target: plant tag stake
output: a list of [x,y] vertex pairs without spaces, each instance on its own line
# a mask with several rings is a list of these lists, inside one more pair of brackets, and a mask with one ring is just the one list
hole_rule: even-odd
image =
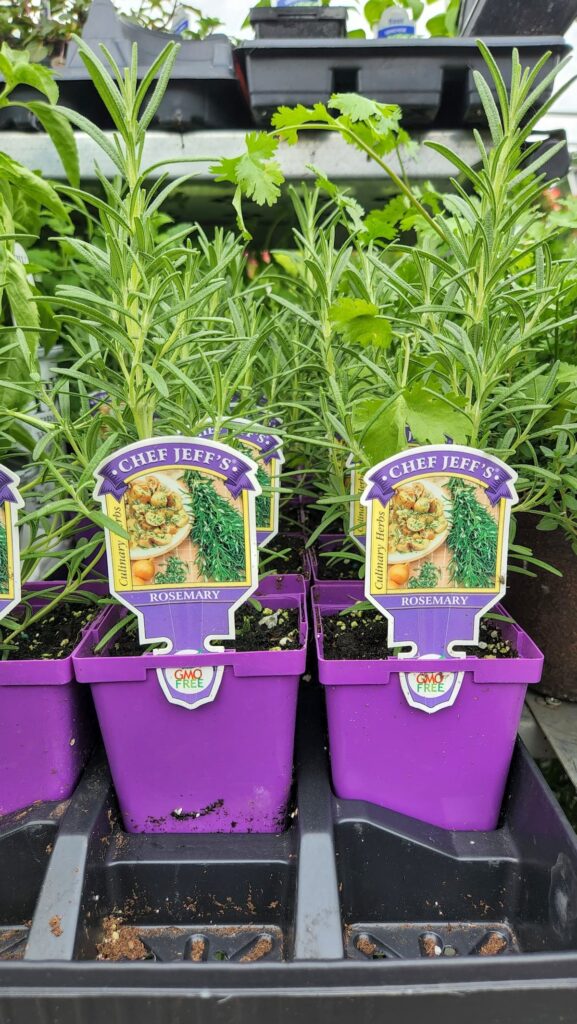
[[[480,617],[505,594],[510,507],[518,501],[514,485],[517,474],[495,457],[474,449],[453,444],[412,448],[380,463],[365,475],[366,488],[361,499],[367,511],[367,536],[365,596],[390,620],[389,646],[406,648],[400,656],[433,659],[454,659],[465,656],[453,650],[455,645],[473,645],[478,642]],[[451,670],[401,674],[401,686],[410,705],[432,713],[455,703],[464,675]]]
[[[263,431],[246,431],[236,432],[236,426],[243,425],[246,421],[239,420],[221,428],[220,434],[223,438],[234,430],[236,439],[242,443],[247,450],[247,454],[257,462],[257,480],[263,491],[257,496],[255,506],[257,541],[259,548],[263,548],[278,534],[279,528],[280,494],[280,479],[284,457],[282,449],[283,442],[280,436]],[[200,432],[199,437],[214,438],[214,426],[209,426]]]
[[19,477],[0,464],[0,620],[8,615],[11,610],[21,602],[20,553],[18,522],[18,510],[24,506],[24,502],[18,490],[20,481]]
[[[255,524],[255,496],[261,492],[256,479],[257,466],[250,458],[220,442],[200,437],[168,436],[131,444],[108,457],[98,468],[95,496],[101,500],[104,512],[127,536],[105,529],[111,593],[138,616],[140,643],[165,642],[167,647],[158,653],[187,653],[222,652],[223,646],[211,646],[212,639],[234,638],[234,612],[258,586],[258,555]],[[215,666],[157,670],[158,679],[169,702],[191,709],[215,700],[225,667]]]

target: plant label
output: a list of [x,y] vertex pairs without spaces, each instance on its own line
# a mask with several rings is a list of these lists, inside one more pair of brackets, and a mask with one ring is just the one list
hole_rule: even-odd
[[[366,549],[366,525],[367,519],[366,510],[361,501],[363,487],[361,474],[352,452],[346,464],[349,471],[349,481],[350,487],[349,491],[351,498],[349,520],[349,534],[351,538],[364,553]],[[405,425],[405,436],[408,447],[419,447],[418,443],[415,439],[410,427]],[[452,439],[445,435],[445,439],[448,444],[452,444]]]
[[349,516],[349,534],[351,538],[364,553],[366,549],[366,509],[362,506],[360,491],[361,491],[360,474],[353,454],[351,453],[347,462],[347,466],[349,482],[349,491],[351,498]]
[[[190,653],[223,652],[217,641],[234,638],[234,612],[258,586],[258,557],[255,520],[255,498],[260,494],[256,463],[243,453],[217,441],[201,437],[160,437],[127,446],[107,458],[96,471],[97,483],[95,493],[111,525],[105,530],[111,594],[137,615],[141,644],[164,642],[165,648],[157,653]],[[158,670],[159,681],[169,702],[191,709],[215,699],[224,669],[216,663],[195,676],[195,669]]]
[[[365,476],[366,487],[361,500],[367,511],[366,596],[390,621],[389,646],[405,648],[400,656],[449,658],[464,657],[462,652],[453,651],[456,645],[473,645],[478,642],[480,617],[505,594],[510,508],[518,500],[514,487],[516,473],[495,457],[474,449],[452,444],[448,445],[413,447],[376,465]],[[439,694],[428,691],[422,680],[416,685],[413,673],[402,681],[403,689],[413,706],[436,710],[455,701],[460,684],[457,679],[447,682],[448,703],[440,704]]]
[[20,552],[18,522],[18,510],[25,505],[18,489],[20,481],[19,477],[0,464],[0,619],[5,617],[21,601]]
[[[263,492],[256,497],[255,508],[257,538],[258,548],[264,548],[279,532],[280,486],[281,471],[284,460],[282,448],[282,439],[277,435],[264,431],[236,430],[246,425],[244,421],[238,420],[220,428],[220,436],[224,438],[234,432],[235,441],[257,464],[257,480]],[[209,426],[200,432],[199,437],[214,438],[214,426]]]

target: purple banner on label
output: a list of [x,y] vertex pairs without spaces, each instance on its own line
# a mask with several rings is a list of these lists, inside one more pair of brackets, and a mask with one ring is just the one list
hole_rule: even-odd
[[517,474],[498,459],[473,449],[467,449],[452,445],[449,451],[428,446],[403,453],[377,466],[366,475],[366,481],[372,485],[365,495],[365,500],[377,499],[385,506],[394,496],[394,489],[401,480],[405,481],[425,475],[444,473],[453,476],[461,476],[475,479],[486,488],[487,496],[493,505],[503,498],[515,499],[514,483]]
[[164,438],[162,445],[145,441],[125,449],[108,459],[97,471],[102,480],[96,496],[100,497],[110,494],[119,500],[127,489],[126,479],[140,472],[158,470],[164,467],[179,466],[202,471],[210,470],[222,476],[231,495],[236,498],[242,490],[256,490],[250,476],[252,464],[239,453],[216,443],[212,445],[204,439]]

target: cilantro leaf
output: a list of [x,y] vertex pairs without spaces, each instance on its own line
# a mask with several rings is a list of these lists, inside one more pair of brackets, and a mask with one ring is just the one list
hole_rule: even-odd
[[430,443],[435,444],[445,443],[448,436],[454,443],[467,443],[471,436],[471,422],[463,411],[455,407],[463,404],[463,400],[454,394],[441,395],[433,393],[422,384],[415,384],[405,392],[407,422],[413,434],[420,444]]
[[312,123],[320,122],[329,124],[333,120],[323,103],[317,103],[310,109],[299,103],[295,108],[281,106],[273,116],[271,124],[274,130],[290,145],[294,145],[298,140],[298,129],[302,126]]
[[337,300],[330,308],[330,320],[336,332],[342,335],[346,342],[367,346],[371,345],[386,349],[390,345],[392,338],[391,324],[385,319],[379,316],[379,310],[377,306],[363,299],[343,297]]
[[370,464],[373,465],[407,447],[405,428],[407,417],[406,404],[402,393],[391,402],[390,400],[368,399],[362,401],[355,407],[353,415],[360,442]]
[[232,158],[222,158],[220,162],[211,167],[211,171],[215,176],[217,181],[229,181],[239,186],[245,196],[254,200],[259,206],[274,205],[280,194],[280,186],[285,180],[278,161],[271,159],[276,153],[279,144],[275,138],[264,133],[253,132],[246,135],[246,151],[242,155]]

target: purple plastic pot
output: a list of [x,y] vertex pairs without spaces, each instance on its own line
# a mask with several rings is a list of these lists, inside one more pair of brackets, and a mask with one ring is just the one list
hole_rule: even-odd
[[[38,801],[53,801],[69,798],[94,745],[97,732],[90,695],[74,683],[72,652],[65,659],[0,661],[0,815],[10,813]],[[26,584],[23,592],[30,593],[63,586],[61,582]],[[33,604],[38,607],[47,600],[33,599]]]
[[[358,573],[361,563],[358,559],[362,557],[358,548],[342,533],[335,534],[323,533],[318,538],[315,544],[308,549],[311,564],[313,583],[318,584],[341,584],[348,581],[335,578],[327,578],[327,573],[329,574],[337,568],[337,562],[332,567],[328,565],[327,554],[340,551],[346,547],[353,559],[353,570],[357,575],[357,579],[351,582],[358,582]],[[324,571],[325,575],[321,577],[320,572],[321,566],[326,562],[327,566]]]
[[330,752],[334,790],[340,798],[369,801],[432,824],[451,830],[491,830],[496,828],[527,685],[540,681],[544,656],[518,625],[500,623],[504,636],[513,642],[520,656],[515,659],[481,659],[470,656],[458,661],[459,670],[466,674],[454,705],[430,714],[408,705],[399,681],[399,672],[437,672],[448,663],[432,659],[326,660],[323,647],[322,615],[336,613],[364,599],[363,584],[347,583],[314,586],[312,592],[320,681],[326,689]]
[[[180,833],[247,832],[277,833],[283,830],[292,782],[294,734],[299,676],[305,671],[307,624],[304,583],[275,577],[264,580],[254,596],[268,607],[299,609],[301,646],[299,650],[243,653],[229,651],[214,655],[145,655],[128,657],[93,656],[93,647],[124,611],[117,607],[109,609],[86,637],[73,658],[77,681],[90,683],[126,831],[133,832],[176,832]],[[191,669],[224,664],[225,670],[215,701],[189,710],[168,701],[158,680],[156,669]]]

